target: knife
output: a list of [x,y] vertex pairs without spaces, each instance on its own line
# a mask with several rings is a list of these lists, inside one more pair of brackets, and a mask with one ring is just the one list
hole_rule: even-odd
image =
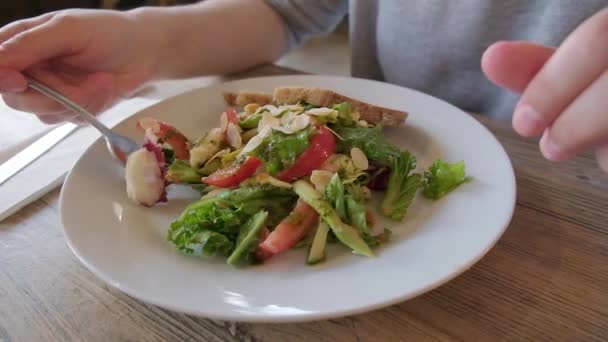
[[69,135],[79,126],[71,123],[66,123],[53,129],[49,132],[1,165],[0,166],[0,185],[7,181],[21,170],[28,165]]

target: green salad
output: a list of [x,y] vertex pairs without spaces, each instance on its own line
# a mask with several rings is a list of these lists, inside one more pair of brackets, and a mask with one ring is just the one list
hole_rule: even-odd
[[[230,106],[221,114],[219,127],[210,129],[198,139],[191,141],[171,125],[152,118],[141,119],[137,126],[144,132],[145,142],[140,150],[129,156],[126,169],[127,193],[131,199],[142,205],[151,206],[167,201],[166,188],[172,184],[187,184],[201,193],[200,199],[187,206],[168,228],[167,239],[180,253],[198,257],[223,257],[229,265],[238,266],[258,264],[282,256],[286,250],[298,248],[308,251],[304,262],[312,266],[325,260],[327,243],[338,244],[362,257],[373,257],[377,248],[389,241],[391,230],[387,227],[379,227],[374,211],[397,223],[404,220],[412,203],[419,196],[438,201],[471,178],[466,175],[464,161],[450,162],[439,159],[421,171],[413,154],[390,143],[383,135],[384,122],[367,113],[369,107],[345,101],[327,105],[301,100],[295,103],[249,103],[242,107]],[[372,192],[378,192],[383,200],[379,203],[370,200]]]

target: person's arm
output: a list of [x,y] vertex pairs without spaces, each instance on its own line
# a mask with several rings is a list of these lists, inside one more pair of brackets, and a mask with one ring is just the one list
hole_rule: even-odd
[[74,118],[74,114],[40,94],[27,88],[26,74],[43,82],[63,93],[94,113],[103,111],[147,82],[155,79],[184,77],[209,74],[224,74],[276,59],[288,48],[288,41],[285,26],[278,15],[263,0],[208,0],[198,4],[172,8],[143,8],[125,12],[100,10],[70,10],[55,12],[12,23],[0,29],[0,91],[5,102],[14,109],[34,113],[45,123],[56,123]]
[[24,74],[34,77],[63,93],[94,113],[101,112],[148,81],[159,79],[230,73],[275,60],[308,36],[328,31],[345,13],[347,0],[293,0],[289,1],[269,0],[207,0],[196,4],[167,8],[142,8],[125,12],[98,10],[71,10],[55,12],[13,23],[0,29],[0,92],[5,102],[14,109],[34,113],[44,122],[57,123],[75,116],[56,103],[29,89]]
[[149,7],[133,10],[127,14],[146,28],[146,34],[154,36],[155,44],[151,52],[156,62],[153,78],[177,78],[201,75],[230,73],[257,65],[274,61],[284,54],[287,49],[287,34],[281,18],[268,4],[261,0],[208,0],[197,4],[170,8],[155,8]]

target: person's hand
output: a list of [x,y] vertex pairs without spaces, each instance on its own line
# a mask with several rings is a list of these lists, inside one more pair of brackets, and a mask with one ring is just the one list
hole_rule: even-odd
[[513,114],[513,127],[520,135],[529,137],[542,135],[540,142],[540,150],[547,159],[554,161],[567,160],[584,151],[595,151],[599,166],[608,173],[608,8],[583,22],[557,49],[523,42],[499,42],[489,47],[482,59],[482,68],[489,79],[500,86],[522,94]]
[[67,10],[48,14],[12,23],[0,29],[0,92],[6,104],[15,109],[36,114],[44,123],[55,123],[72,119],[75,115],[60,105],[28,88],[24,73],[45,83],[63,93],[93,113],[98,113],[112,105],[121,97],[127,95],[148,80],[154,67],[152,41],[142,31],[142,25],[132,17],[121,12],[96,10]]

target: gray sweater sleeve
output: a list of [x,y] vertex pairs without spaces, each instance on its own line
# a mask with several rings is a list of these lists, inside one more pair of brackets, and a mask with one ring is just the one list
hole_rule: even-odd
[[334,30],[348,11],[348,0],[265,0],[281,17],[287,30],[289,42],[288,48],[291,50],[297,47],[310,37],[317,36],[329,33]]

